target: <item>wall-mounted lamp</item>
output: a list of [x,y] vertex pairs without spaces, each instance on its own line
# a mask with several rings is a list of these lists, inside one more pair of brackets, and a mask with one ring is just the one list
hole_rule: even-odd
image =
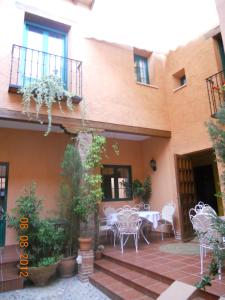
[[156,160],[155,159],[151,159],[151,161],[149,163],[150,166],[153,171],[156,171],[157,169]]

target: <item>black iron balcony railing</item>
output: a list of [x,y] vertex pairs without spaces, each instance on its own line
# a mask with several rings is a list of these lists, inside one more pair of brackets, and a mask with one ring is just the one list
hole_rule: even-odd
[[82,98],[82,62],[80,61],[52,54],[37,50],[16,45],[13,45],[12,50],[9,92],[13,92],[16,93],[20,88],[25,86],[32,82],[45,76],[52,75],[58,76],[62,81],[64,85],[65,89],[74,94],[75,102],[80,102]]
[[225,82],[225,71],[223,70],[207,78],[206,80],[208,95],[210,108],[211,114],[212,117],[216,117],[216,114],[225,100],[225,91],[223,91],[222,87],[224,86]]

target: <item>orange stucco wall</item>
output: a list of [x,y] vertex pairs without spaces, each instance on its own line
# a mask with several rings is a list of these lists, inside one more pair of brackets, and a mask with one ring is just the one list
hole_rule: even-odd
[[[165,104],[164,89],[162,88],[163,74],[163,56],[152,53],[150,60],[151,76],[153,87],[136,84],[135,78],[133,54],[133,48],[111,44],[81,37],[78,25],[66,16],[63,15],[63,5],[67,5],[69,10],[76,12],[76,6],[71,2],[57,1],[57,3],[62,5],[62,16],[52,15],[52,9],[48,10],[47,0],[45,8],[37,10],[39,6],[19,5],[11,1],[3,1],[1,4],[1,11],[0,26],[3,28],[9,28],[2,37],[3,42],[0,51],[1,70],[0,75],[0,107],[16,110],[21,110],[21,95],[16,95],[8,94],[8,89],[10,69],[12,44],[23,45],[23,38],[24,18],[25,12],[30,12],[53,20],[62,22],[70,27],[68,34],[68,57],[83,61],[83,96],[84,100],[77,107],[73,113],[67,113],[68,116],[81,117],[81,109],[85,110],[86,117],[91,120],[102,121],[114,123],[160,129],[169,130],[168,114]],[[59,109],[55,108],[52,112],[57,115],[62,115]],[[107,107],[111,109],[102,110],[102,107]],[[13,17],[14,22],[10,22]],[[11,18],[7,18],[10,14]]]
[[[48,138],[44,137],[42,132],[27,131],[23,130],[6,129],[0,128],[0,138],[1,142],[0,147],[0,162],[9,162],[9,175],[8,190],[7,211],[9,212],[15,206],[15,202],[18,196],[21,195],[25,186],[29,186],[32,181],[37,182],[37,194],[43,199],[44,203],[43,215],[51,215],[57,210],[60,182],[60,163],[62,160],[65,147],[69,139],[67,135],[60,133],[56,134],[52,133]],[[6,244],[10,244],[15,243],[15,236],[13,230],[7,228],[6,235]]]
[[[210,111],[207,91],[205,79],[210,76],[218,72],[218,66],[215,57],[215,49],[214,40],[211,38],[206,40],[203,37],[191,42],[184,47],[180,47],[175,51],[169,53],[166,62],[165,75],[166,73],[166,90],[167,106],[169,111],[171,128],[172,130],[172,142],[174,153],[183,154],[212,147],[210,142],[205,122],[210,120]],[[173,90],[173,74],[184,67],[187,81],[187,85],[177,90]]]
[[[151,203],[152,209],[160,210],[166,202],[173,201],[177,206],[177,193],[175,175],[174,154],[184,154],[209,148],[212,146],[208,136],[207,130],[204,124],[210,119],[210,113],[205,79],[219,71],[221,66],[215,41],[211,38],[206,39],[201,37],[169,53],[165,56],[154,53],[150,55],[149,62],[151,86],[136,84],[134,70],[133,51],[131,47],[119,45],[82,37],[79,22],[79,12],[74,4],[70,1],[56,0],[55,7],[61,7],[60,14],[52,11],[52,0],[46,0],[46,5],[40,9],[38,1],[21,0],[20,4],[14,1],[1,0],[0,27],[8,29],[2,31],[0,53],[0,108],[6,108],[14,110],[21,110],[21,96],[9,94],[8,90],[12,44],[22,45],[24,17],[26,11],[70,26],[68,37],[68,57],[83,61],[83,100],[74,112],[62,115],[57,107],[52,111],[56,115],[80,117],[82,110],[87,119],[98,121],[172,131],[172,139],[151,138],[144,141],[136,141],[118,140],[120,152],[118,157],[112,152],[111,145],[113,141],[109,138],[107,147],[109,157],[102,162],[110,164],[131,165],[133,179],[137,178],[142,180],[145,176],[150,174],[152,178],[152,191]],[[46,199],[45,204],[48,209],[56,209],[58,190],[60,179],[60,163],[65,146],[69,138],[63,134],[50,134],[46,139],[41,132],[0,129],[0,140],[5,142],[0,144],[0,161],[9,161],[10,165],[8,210],[14,206],[16,197],[20,194],[21,189],[33,179],[38,182],[38,193]],[[173,74],[184,68],[188,84],[174,91],[174,79]],[[16,242],[11,230],[7,230],[6,244]],[[157,162],[157,172],[151,172],[149,162],[153,157]],[[101,205],[121,206],[125,202],[109,202]],[[176,214],[177,228],[179,232],[178,208]],[[224,27],[222,18],[221,24],[222,32]]]

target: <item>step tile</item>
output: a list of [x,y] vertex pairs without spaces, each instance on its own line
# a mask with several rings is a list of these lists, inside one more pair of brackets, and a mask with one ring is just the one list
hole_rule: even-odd
[[155,299],[144,294],[116,279],[100,271],[97,271],[89,277],[91,283],[101,290],[112,299],[115,300],[152,300]]
[[120,266],[117,264],[112,262],[108,263],[107,259],[103,259],[99,261],[97,261],[94,266],[102,272],[105,273],[122,282],[128,286],[144,294],[155,298],[158,296],[165,290],[169,287],[169,284],[165,283],[162,282],[152,277],[142,274],[139,272],[135,271],[123,266],[118,267]]

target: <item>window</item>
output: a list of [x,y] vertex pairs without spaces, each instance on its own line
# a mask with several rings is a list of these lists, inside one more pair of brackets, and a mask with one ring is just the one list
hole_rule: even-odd
[[146,57],[135,54],[134,55],[135,69],[136,77],[136,81],[140,83],[148,84],[150,83],[149,80],[148,63],[148,58]]
[[29,82],[33,79],[41,78],[41,77],[49,75],[56,75],[62,78],[63,82],[66,83],[66,64],[67,62],[65,58],[67,56],[66,49],[66,32],[64,32],[38,24],[30,22],[25,22],[24,41],[23,43],[26,48],[25,52],[23,53],[24,57],[24,65],[21,67],[24,68],[24,83]]
[[177,90],[181,87],[184,86],[186,86],[187,80],[186,78],[185,69],[183,68],[181,69],[175,73],[174,72],[173,77],[174,89]]
[[180,86],[184,86],[182,85],[186,84],[186,77],[184,74],[180,79]]
[[131,200],[132,195],[131,188],[131,167],[129,166],[104,165],[102,171],[103,180],[102,184],[103,194],[103,201],[110,201],[127,200]]

